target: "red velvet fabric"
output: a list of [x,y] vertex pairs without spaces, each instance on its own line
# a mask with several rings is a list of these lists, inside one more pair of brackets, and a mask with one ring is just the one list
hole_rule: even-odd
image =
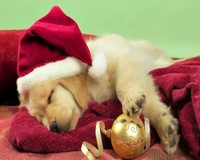
[[40,67],[48,63],[58,61],[64,59],[69,56],[72,56],[87,64],[91,66],[92,61],[91,57],[90,52],[84,40],[81,32],[76,22],[65,14],[58,6],[54,6],[51,10],[47,15],[37,21],[28,29],[24,32],[20,40],[19,46],[18,57],[18,63],[17,67],[18,72],[18,76],[21,77],[32,72],[35,68]]
[[19,31],[13,30],[1,30],[0,33],[0,104],[7,104],[13,102],[13,99],[17,99],[16,85],[17,73],[17,58],[18,44],[19,38],[23,31],[24,30],[17,30]]
[[200,56],[196,57],[178,63],[166,68],[160,69],[155,70],[150,73],[155,77],[155,81],[159,88],[159,92],[163,101],[169,105],[170,105],[175,114],[178,118],[181,133],[181,137],[185,140],[189,148],[189,154],[195,157],[200,157]]
[[[81,151],[64,152],[60,153],[53,153],[45,154],[39,153],[23,152],[17,149],[11,145],[7,138],[7,134],[11,123],[14,116],[18,110],[18,106],[0,106],[0,156],[0,160],[41,160],[45,159],[52,160],[85,160],[87,159]],[[154,160],[161,159],[161,157],[165,157],[165,159],[176,160],[192,160],[192,158],[187,155],[179,149],[172,155],[167,155],[161,148],[159,144],[155,144],[143,155],[135,159],[138,160],[145,160],[150,159]],[[104,149],[104,153],[98,158],[95,159],[98,160],[107,160],[105,159],[111,160],[112,158],[116,160],[121,160],[121,158],[111,149]]]

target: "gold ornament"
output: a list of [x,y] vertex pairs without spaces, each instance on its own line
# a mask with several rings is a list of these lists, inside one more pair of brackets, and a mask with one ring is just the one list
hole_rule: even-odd
[[103,146],[102,142],[101,133],[102,132],[108,137],[112,140],[111,141],[113,148],[118,155],[122,158],[127,159],[131,159],[136,157],[146,152],[150,147],[150,126],[149,121],[146,117],[145,120],[145,125],[144,127],[143,123],[140,118],[133,118],[128,116],[124,114],[123,114],[118,117],[117,118],[114,122],[111,129],[106,130],[105,128],[105,124],[101,121],[97,122],[96,127],[96,131],[95,131],[97,142],[98,148],[96,148],[89,143],[87,142],[83,142],[81,149],[82,151],[89,160],[95,160],[94,155],[99,158],[103,153]]
[[137,157],[141,152],[143,149],[145,145],[145,131],[143,123],[140,118],[133,118],[128,116],[124,114],[122,114],[115,120],[111,129],[111,141],[113,148],[118,155],[122,158],[128,159]]

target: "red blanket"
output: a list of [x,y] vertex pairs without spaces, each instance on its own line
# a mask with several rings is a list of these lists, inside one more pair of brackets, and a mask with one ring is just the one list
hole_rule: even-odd
[[[18,110],[17,106],[0,106],[0,156],[0,160],[11,160],[15,159],[15,160],[19,159],[36,160],[46,159],[51,160],[59,160],[63,159],[68,160],[86,160],[86,158],[82,152],[80,151],[65,152],[59,153],[51,153],[47,154],[39,153],[22,152],[11,145],[8,140],[7,137],[8,130],[14,116]],[[135,159],[137,160],[161,159],[159,158],[164,156],[166,160],[167,159],[180,160],[180,156],[182,160],[192,160],[191,158],[179,149],[172,155],[168,155],[164,152],[162,150],[159,144],[155,144],[143,155]],[[115,152],[111,149],[104,149],[104,154],[97,158],[99,160],[105,160],[105,159],[109,160],[112,159],[108,157],[112,156],[114,160],[121,160],[121,158],[115,154]]]
[[[79,150],[83,141],[86,141],[96,146],[95,129],[96,121],[103,120],[107,128],[110,128],[114,120],[121,112],[121,104],[116,100],[110,100],[104,104],[90,103],[89,108],[81,118],[76,129],[70,132],[68,132],[62,135],[49,131],[30,116],[25,108],[21,109],[16,115],[10,127],[8,139],[15,147],[25,151],[49,153],[47,152],[55,152]],[[155,81],[159,87],[159,92],[163,102],[164,102],[171,106],[173,111],[178,118],[180,125],[180,132],[182,137],[186,142],[189,147],[190,155],[197,157],[200,152],[199,148],[200,144],[199,138],[200,132],[200,57],[196,57],[173,65],[169,67],[155,70],[150,73],[155,77]],[[104,148],[111,148],[110,139],[103,136]],[[151,135],[152,140],[151,145],[155,142],[156,138],[155,133]]]
[[200,56],[198,57],[192,58],[182,62],[177,63],[169,67],[152,71],[151,74],[154,76],[156,84],[159,86],[160,96],[161,94],[162,101],[171,106],[172,110],[175,114],[178,119],[180,126],[180,133],[182,137],[186,142],[186,146],[188,146],[190,155],[197,157],[200,157]]

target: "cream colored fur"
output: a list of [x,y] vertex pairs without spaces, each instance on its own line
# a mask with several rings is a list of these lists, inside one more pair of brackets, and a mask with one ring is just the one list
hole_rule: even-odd
[[84,75],[82,74],[68,78],[64,78],[35,83],[26,94],[20,94],[21,106],[26,106],[30,114],[36,118],[40,122],[49,129],[52,130],[52,122],[56,121],[58,132],[61,133],[74,129],[79,118],[87,107],[88,101],[95,101],[101,103],[112,98],[118,98],[122,104],[123,113],[133,116],[139,116],[141,112],[149,119],[151,124],[156,130],[161,140],[161,145],[166,152],[170,154],[176,150],[179,139],[178,131],[178,121],[170,114],[170,108],[161,102],[156,92],[156,87],[151,76],[147,73],[156,68],[165,67],[174,63],[172,59],[168,57],[160,50],[146,41],[129,41],[117,35],[106,35],[94,40],[88,41],[87,43],[93,57],[99,54],[105,56],[106,67],[102,68],[99,64],[99,76],[94,76],[92,68],[89,68],[89,75],[86,68]]

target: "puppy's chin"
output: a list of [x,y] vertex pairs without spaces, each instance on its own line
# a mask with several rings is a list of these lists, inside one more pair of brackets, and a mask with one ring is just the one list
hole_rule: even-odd
[[78,110],[74,110],[73,113],[73,114],[72,118],[70,122],[70,126],[68,131],[74,130],[76,127],[79,120],[83,113],[84,113],[85,109],[81,109],[79,108]]
[[[71,131],[75,129],[77,125],[77,123],[72,122],[74,121],[70,121],[70,122],[66,124],[63,126],[59,125],[59,121],[58,124],[58,132],[59,134],[63,134],[67,132]],[[75,121],[79,122],[78,121],[79,118],[73,120]]]
[[[55,119],[54,117],[51,121],[50,119],[50,124],[46,123],[47,124],[43,124],[51,131],[58,132],[56,133],[62,134],[66,132],[68,132],[75,129],[77,125],[79,119],[82,115],[82,109],[78,108],[78,107],[72,110],[72,112],[68,112],[70,111],[66,109],[68,108],[62,109],[61,105],[60,107],[57,106],[55,113]],[[57,116],[58,115],[60,116]]]

